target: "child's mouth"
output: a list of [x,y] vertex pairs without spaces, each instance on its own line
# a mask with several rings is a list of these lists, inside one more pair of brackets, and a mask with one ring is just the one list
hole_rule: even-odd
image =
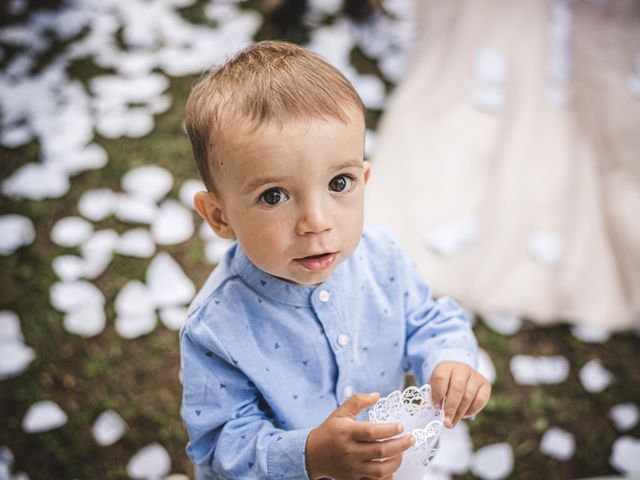
[[331,266],[334,262],[338,253],[334,252],[332,253],[328,253],[317,255],[309,256],[301,258],[295,260],[302,265],[305,269],[312,271],[316,271],[323,270]]

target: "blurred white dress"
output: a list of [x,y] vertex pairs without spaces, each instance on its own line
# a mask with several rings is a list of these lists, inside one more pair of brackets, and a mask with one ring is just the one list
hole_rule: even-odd
[[418,2],[419,34],[410,70],[394,92],[381,122],[367,195],[367,220],[389,223],[437,293],[449,295],[481,314],[500,312],[520,314],[539,323],[571,322],[618,330],[640,325],[640,0],[580,1],[505,0],[422,0]]

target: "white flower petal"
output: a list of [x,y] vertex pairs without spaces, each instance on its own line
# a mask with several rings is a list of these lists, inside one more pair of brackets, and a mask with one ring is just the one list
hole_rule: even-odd
[[506,443],[499,443],[486,446],[476,451],[471,460],[470,470],[475,476],[485,480],[497,480],[505,478],[511,473],[514,465],[513,451],[510,445]]
[[573,456],[575,449],[575,437],[570,433],[557,427],[550,427],[544,434],[541,440],[540,447],[540,451],[544,454],[560,461],[567,461]]
[[100,221],[113,214],[115,211],[118,199],[117,195],[111,189],[104,188],[100,189],[87,190],[83,193],[78,203],[78,209],[81,215],[90,220],[96,222]]
[[100,290],[93,284],[83,280],[68,282],[58,282],[53,284],[50,289],[50,300],[53,307],[62,312],[71,312],[83,308],[86,304],[93,303],[104,306],[105,302],[104,296]]
[[161,204],[159,212],[151,226],[151,234],[156,243],[163,245],[171,245],[181,243],[189,239],[194,234],[194,226],[192,212],[174,200],[168,199]]
[[128,339],[132,339],[152,332],[155,328],[157,324],[157,318],[155,312],[148,312],[150,313],[129,314],[122,316],[120,315],[115,318],[115,331],[122,337]]
[[539,263],[543,266],[551,268],[557,265],[560,261],[564,252],[564,244],[561,238],[556,233],[548,231],[540,231],[531,236],[528,244],[529,254]]
[[160,319],[165,326],[171,330],[178,331],[183,325],[187,318],[187,308],[183,307],[173,307],[171,308],[165,308],[160,311]]
[[121,182],[123,190],[135,196],[149,199],[157,202],[166,196],[173,186],[173,177],[169,171],[161,167],[154,165],[145,165],[131,170],[122,177]]
[[507,312],[491,312],[486,314],[482,317],[486,325],[493,330],[503,335],[513,335],[519,331],[523,322],[522,318],[516,314]]
[[617,430],[622,431],[630,430],[636,426],[640,418],[640,414],[637,406],[633,403],[627,403],[619,404],[611,408],[609,415],[613,422]]
[[607,388],[611,381],[613,376],[608,370],[603,367],[599,360],[591,360],[582,367],[579,373],[580,380],[585,389],[593,393],[597,393],[602,391]]
[[75,216],[70,216],[58,220],[54,225],[50,233],[51,240],[56,244],[63,247],[76,247],[87,241],[93,232],[93,225],[83,218]]
[[137,223],[145,223],[149,224],[153,221],[157,214],[158,208],[154,201],[148,198],[132,195],[124,194],[120,194],[116,205],[115,216],[120,220],[124,222]]
[[92,433],[97,443],[102,446],[108,446],[113,444],[119,440],[124,435],[126,426],[121,416],[113,410],[107,410],[100,414],[92,426]]
[[640,439],[628,436],[617,438],[612,447],[612,453],[609,459],[610,465],[627,477],[632,477],[640,475]]
[[141,228],[136,228],[128,231],[121,235],[117,245],[116,252],[122,255],[143,258],[150,258],[156,251],[156,246],[148,230]]
[[197,192],[203,191],[207,190],[205,186],[202,181],[194,179],[189,179],[184,181],[180,189],[179,194],[179,198],[183,205],[195,211],[194,201],[194,197]]
[[66,314],[63,321],[64,328],[70,333],[85,337],[92,337],[101,333],[104,329],[106,325],[106,317],[103,305],[94,302],[90,302],[71,312]]
[[24,417],[22,423],[23,430],[28,433],[37,433],[52,430],[60,427],[66,423],[68,418],[64,411],[55,403],[51,401],[46,400],[35,403],[29,408]]
[[86,263],[84,259],[75,255],[60,255],[62,256],[55,257],[52,262],[52,267],[57,276],[64,281],[74,281],[86,276]]
[[2,380],[16,376],[24,372],[35,357],[35,352],[29,347],[25,345],[18,339],[5,341],[4,339],[0,345],[0,380]]
[[159,443],[154,443],[144,447],[135,454],[130,460],[127,465],[127,473],[131,478],[138,479],[160,479],[169,473],[171,466],[170,458],[166,450]]
[[148,315],[155,311],[155,304],[149,288],[144,284],[137,280],[130,280],[123,286],[117,295],[114,302],[115,312],[120,316],[125,316]]
[[17,249],[22,246],[30,245],[35,240],[35,230],[33,224],[30,219],[24,216],[16,214],[0,215],[0,255],[10,255]]
[[544,356],[536,357],[524,355],[515,355],[510,362],[510,370],[517,384],[526,385],[550,384],[561,383],[567,379],[570,369],[568,360],[563,356]]
[[195,294],[195,286],[186,275],[178,263],[166,252],[160,252],[154,258],[148,268],[146,274],[146,282],[151,290],[152,296],[158,306],[162,308],[166,307],[181,306],[189,303]]
[[470,244],[476,239],[479,229],[479,223],[477,219],[470,217],[463,217],[438,224],[428,229],[423,238],[423,242],[424,246],[440,256],[447,257],[451,256]]

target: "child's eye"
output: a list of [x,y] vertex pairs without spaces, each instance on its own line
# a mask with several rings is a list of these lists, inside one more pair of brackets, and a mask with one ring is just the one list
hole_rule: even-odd
[[274,206],[279,204],[285,201],[290,197],[279,188],[271,188],[260,194],[259,201],[265,204],[270,206]]
[[336,192],[341,192],[347,190],[352,186],[353,180],[350,176],[344,175],[338,175],[332,179],[329,183],[329,189]]

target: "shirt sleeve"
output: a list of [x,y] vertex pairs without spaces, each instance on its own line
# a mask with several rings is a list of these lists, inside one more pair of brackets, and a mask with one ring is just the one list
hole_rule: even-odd
[[304,457],[306,442],[310,429],[304,429],[287,431],[276,427],[258,390],[248,378],[234,363],[234,359],[228,355],[211,330],[201,323],[193,328],[185,327],[181,333],[181,358],[183,382],[182,416],[189,434],[188,454],[195,465],[214,474],[214,478],[235,479],[267,479],[272,480],[307,479]]
[[400,267],[402,271],[401,277],[404,281],[404,304],[407,334],[406,357],[410,367],[420,385],[427,384],[436,365],[444,360],[463,362],[477,369],[477,344],[468,315],[459,305],[449,298],[443,296],[434,301],[430,288],[422,277],[415,264],[404,253],[400,252]]

